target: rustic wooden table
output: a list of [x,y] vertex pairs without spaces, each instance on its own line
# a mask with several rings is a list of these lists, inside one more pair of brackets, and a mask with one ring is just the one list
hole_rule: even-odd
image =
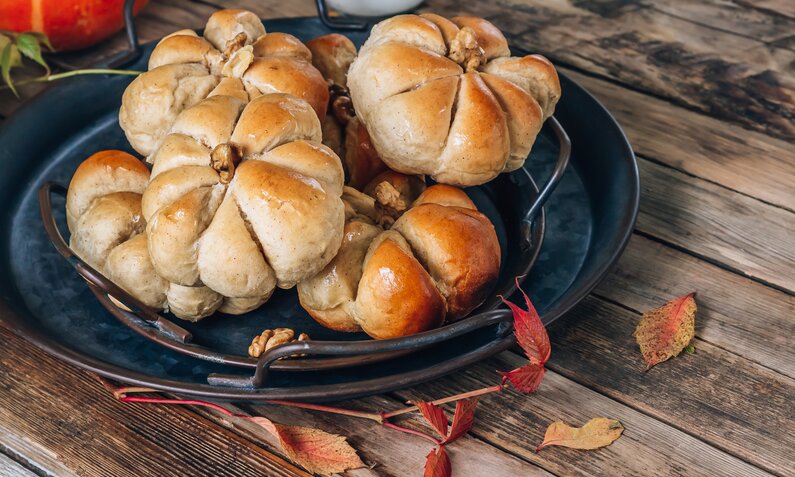
[[[476,476],[553,475],[795,475],[795,121],[795,2],[784,0],[629,1],[507,0],[459,3],[448,0],[430,0],[422,9],[448,14],[465,12],[485,16],[506,32],[514,44],[546,54],[564,72],[593,92],[622,123],[639,157],[643,196],[636,231],[621,261],[597,290],[550,330],[554,352],[539,392],[529,397],[509,392],[483,399],[472,433],[449,448],[456,475]],[[47,356],[0,325],[0,475],[308,475],[281,456],[278,446],[266,434],[203,409],[118,403],[87,373]],[[292,424],[307,424],[347,436],[372,468],[353,471],[349,475],[420,475],[429,443],[359,420],[271,406],[244,406],[247,411]],[[686,354],[646,372],[631,333],[642,312],[695,289],[699,306],[695,355]],[[211,1],[155,0],[137,19],[144,42],[183,27],[199,28],[216,7],[243,6],[265,17],[314,15],[312,1],[238,0],[216,5]],[[494,369],[509,369],[523,361],[517,353],[507,352],[455,375],[415,388],[344,404],[350,407],[368,409],[393,408],[409,398],[434,398],[494,383]],[[589,452],[557,448],[533,452],[547,425],[558,418],[577,425],[596,415],[620,419],[627,431],[611,447]],[[123,44],[121,35],[101,47],[69,58],[74,64],[86,64]],[[0,95],[0,115],[8,116],[20,102]],[[409,417],[406,426],[422,426],[418,419]]]

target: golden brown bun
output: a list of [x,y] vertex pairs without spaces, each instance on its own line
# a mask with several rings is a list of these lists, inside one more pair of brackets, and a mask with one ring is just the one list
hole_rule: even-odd
[[146,224],[141,211],[141,194],[144,190],[149,177],[149,171],[139,160],[122,151],[110,150],[96,153],[81,163],[70,182],[66,203],[68,227],[71,233],[70,246],[74,252],[93,267],[146,304],[155,308],[165,308],[168,283],[157,275],[149,258],[144,231]]
[[367,334],[377,339],[385,339],[405,336],[439,327],[444,320],[446,308],[444,299],[435,286],[431,278],[414,256],[404,238],[394,231],[385,231],[373,241],[364,260],[361,280],[358,287],[355,319]]
[[153,162],[153,177],[142,197],[142,213],[147,222],[147,243],[153,266],[159,275],[171,282],[167,296],[171,309],[182,318],[195,320],[219,310],[228,313],[243,313],[259,306],[271,295],[275,287],[290,288],[300,281],[315,275],[333,259],[342,240],[344,221],[344,206],[341,199],[344,177],[340,159],[320,142],[320,123],[312,107],[304,100],[284,94],[265,94],[245,104],[235,93],[244,87],[237,82],[228,85],[227,94],[214,95],[181,112],[158,148],[150,157]]
[[298,58],[308,62],[312,61],[312,54],[308,46],[303,44],[299,39],[294,36],[287,33],[277,32],[272,32],[262,36],[253,43],[253,54],[258,57],[283,57]]
[[319,274],[298,284],[297,288],[302,306],[320,323],[329,328],[339,331],[360,331],[360,327],[353,318],[353,307],[362,273],[362,263],[371,242],[382,231],[378,226],[359,221],[352,221],[347,223],[344,230],[343,241],[338,254],[334,258]]
[[560,96],[560,86],[554,67],[542,56],[511,57],[505,38],[494,25],[479,17],[455,17],[451,21],[433,14],[395,16],[376,25],[349,70],[347,80],[356,113],[368,130],[372,143],[381,158],[391,169],[407,174],[428,174],[440,183],[467,186],[485,183],[504,171],[518,169],[526,159],[544,120],[551,115]]
[[[252,13],[242,10],[219,10],[210,17],[202,38],[191,30],[181,30],[166,37],[157,44],[150,58],[148,71],[138,76],[125,91],[119,114],[119,122],[133,148],[147,157],[157,149],[179,114],[212,94],[228,95],[231,90],[244,102],[264,94],[277,93],[291,94],[308,101],[321,119],[325,116],[329,97],[326,81],[311,63],[311,52],[296,38],[286,33],[267,33],[258,17]],[[222,84],[228,80],[237,80],[242,88]],[[212,90],[222,83],[220,91]]]
[[377,175],[388,169],[372,145],[367,129],[355,115],[346,87],[348,70],[356,55],[356,47],[347,37],[337,34],[329,34],[311,40],[306,44],[312,53],[312,62],[330,84],[330,94],[328,113],[322,124],[323,142],[334,150],[343,161],[343,165],[346,175],[346,184],[360,190]]
[[352,41],[343,35],[337,34],[327,34],[309,41],[305,44],[311,52],[313,65],[318,69],[325,78],[342,87],[346,87],[347,83],[347,73],[350,66],[356,56],[356,48]]
[[369,134],[364,126],[355,116],[345,127],[345,139],[344,162],[347,172],[348,184],[354,188],[361,189],[377,175],[388,169],[376,152],[370,140]]
[[[397,220],[392,229],[401,233],[409,243],[420,261],[424,265],[447,300],[449,317],[454,320],[465,316],[486,299],[496,283],[500,266],[500,249],[493,226],[486,216],[475,210],[434,204],[422,204],[410,209]],[[478,253],[465,253],[475,249]]]
[[[347,187],[344,193],[347,222],[342,246],[330,264],[315,276],[299,283],[298,288],[302,306],[321,324],[340,331],[355,331],[360,328],[371,336],[379,339],[399,337],[435,328],[446,318],[452,320],[465,316],[484,301],[495,285],[500,267],[500,248],[494,228],[486,216],[480,213],[462,190],[448,185],[433,185],[420,194],[424,184],[421,179],[388,172],[378,177],[368,189],[380,197],[376,199]],[[384,207],[378,185],[387,184],[401,201],[408,201],[409,208],[400,214],[391,229],[384,231],[377,225],[379,207]]]

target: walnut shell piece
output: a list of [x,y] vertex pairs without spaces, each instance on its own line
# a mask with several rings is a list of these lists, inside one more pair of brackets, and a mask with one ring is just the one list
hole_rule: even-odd
[[307,333],[300,333],[295,339],[295,331],[289,328],[277,328],[272,330],[268,329],[264,330],[261,334],[254,337],[251,344],[248,349],[249,357],[258,358],[266,351],[279,345],[296,341],[307,341],[311,339]]

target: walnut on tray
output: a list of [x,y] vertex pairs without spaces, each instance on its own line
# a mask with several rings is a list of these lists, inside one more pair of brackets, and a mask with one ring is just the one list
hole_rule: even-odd
[[251,344],[248,349],[248,353],[250,357],[257,358],[264,352],[276,346],[295,341],[307,341],[311,338],[305,333],[300,333],[296,339],[294,330],[287,328],[277,328],[273,330],[266,329],[261,334],[254,337]]

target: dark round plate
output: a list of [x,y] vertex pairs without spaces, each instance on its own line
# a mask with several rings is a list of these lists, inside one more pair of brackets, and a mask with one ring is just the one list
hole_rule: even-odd
[[[323,400],[340,399],[392,390],[444,375],[510,346],[505,327],[492,326],[399,359],[331,372],[272,373],[262,389],[221,388],[207,384],[208,373],[239,373],[248,371],[196,359],[156,345],[121,323],[102,308],[83,281],[49,243],[39,217],[36,190],[45,181],[67,182],[79,163],[96,150],[112,148],[130,150],[116,120],[122,92],[131,79],[117,76],[72,78],[34,99],[7,121],[0,131],[0,199],[5,206],[0,214],[0,296],[13,312],[6,317],[10,327],[43,349],[71,363],[121,381],[187,394],[226,399],[266,399]],[[565,76],[560,76],[564,94],[555,114],[570,136],[573,146],[570,168],[545,207],[546,216],[544,244],[534,266],[524,284],[546,324],[558,318],[588,294],[619,256],[631,233],[638,207],[639,185],[637,166],[632,150],[618,124],[590,94]],[[313,339],[352,339],[318,327],[298,307],[294,290],[280,293],[258,313],[246,318],[218,317],[190,329],[204,341],[226,350],[238,347],[243,336],[248,339],[268,324],[315,330]],[[557,155],[557,146],[547,130],[540,137],[526,166],[536,180],[542,181],[549,175]],[[266,20],[267,30],[289,32],[304,40],[332,32],[315,18]],[[474,189],[471,194],[482,208],[496,202],[525,206],[510,188],[493,188],[486,193]],[[359,44],[367,34],[343,32]],[[146,69],[143,58],[130,68]],[[63,209],[63,202],[55,201],[55,209]]]

